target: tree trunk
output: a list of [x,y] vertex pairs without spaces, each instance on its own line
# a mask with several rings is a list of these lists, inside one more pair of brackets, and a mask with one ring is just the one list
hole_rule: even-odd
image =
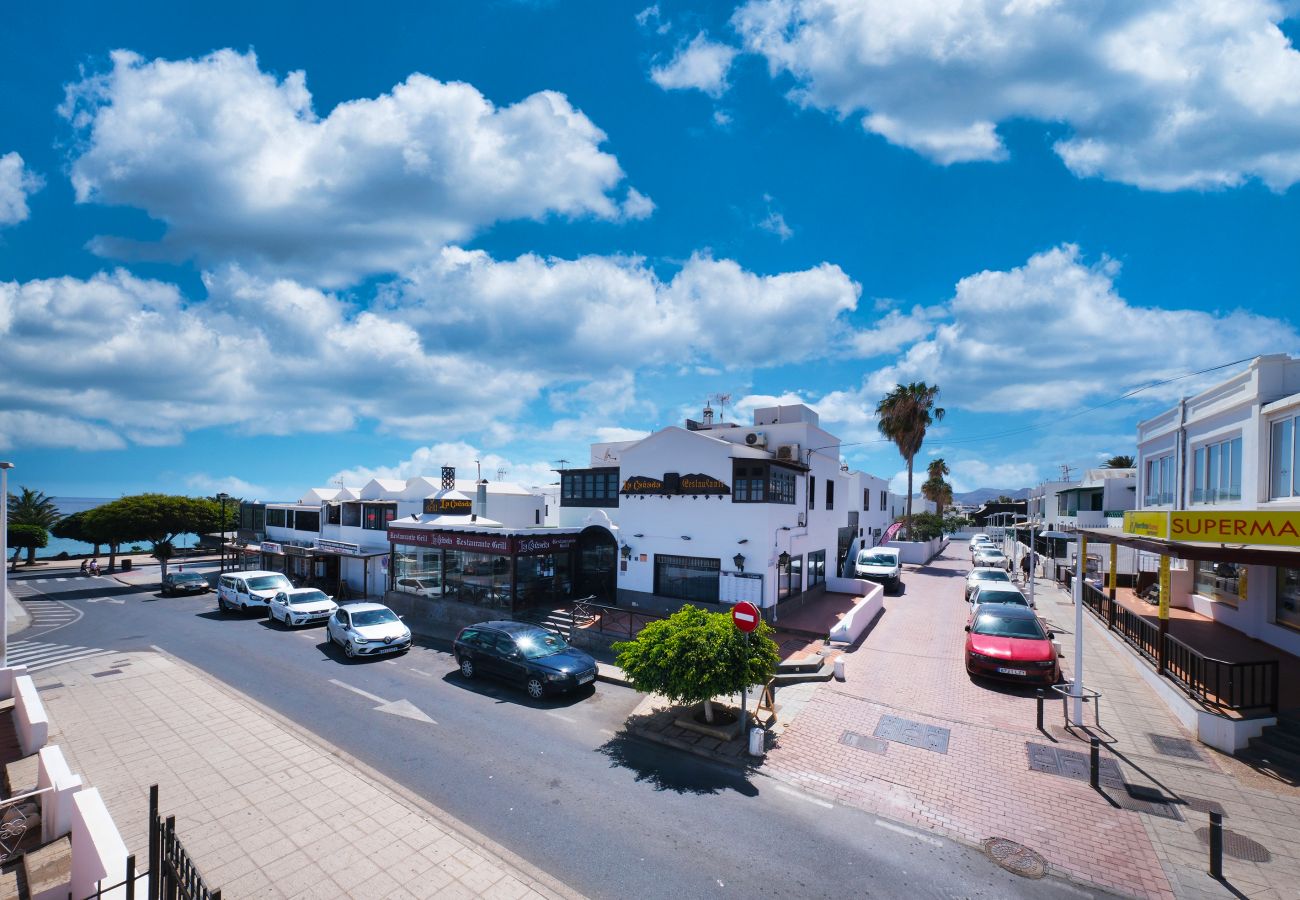
[[118,554],[119,544],[115,543],[109,543],[109,549],[110,557],[108,571],[111,572],[115,570],[117,552]]
[[906,523],[907,537],[909,542],[913,540],[912,504],[913,484],[913,463],[914,457],[910,454],[907,459],[907,494],[905,507],[906,511]]
[[26,563],[29,567],[35,564],[35,559],[36,547],[33,545],[27,547],[27,558]]
[[705,700],[703,704],[706,722],[711,725],[714,721],[714,715],[711,702],[710,700]]

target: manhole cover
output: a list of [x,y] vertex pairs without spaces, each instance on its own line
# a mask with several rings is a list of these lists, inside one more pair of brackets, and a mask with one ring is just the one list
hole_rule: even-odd
[[[1270,851],[1261,844],[1245,836],[1228,829],[1223,830],[1223,852],[1236,859],[1255,862],[1270,862],[1272,858]],[[1209,845],[1209,835],[1210,831],[1208,827],[1203,827],[1196,830],[1196,834],[1203,844]]]
[[1202,758],[1191,741],[1183,738],[1148,733],[1148,736],[1157,752],[1165,756],[1201,761]]
[[943,754],[947,754],[951,730],[884,714],[880,719],[874,732],[875,737]]
[[989,838],[983,842],[982,847],[988,857],[1004,869],[1027,878],[1039,879],[1045,877],[1047,866],[1046,860],[1038,853],[1025,846],[1006,838]]
[[1158,790],[1147,787],[1129,784],[1124,784],[1124,793],[1116,792],[1113,798],[1122,808],[1137,812],[1177,821],[1183,821],[1183,817],[1174,804],[1178,802],[1173,798],[1167,797]]
[[839,741],[848,746],[882,755],[887,752],[887,743],[877,738],[859,734],[849,731],[844,731]]

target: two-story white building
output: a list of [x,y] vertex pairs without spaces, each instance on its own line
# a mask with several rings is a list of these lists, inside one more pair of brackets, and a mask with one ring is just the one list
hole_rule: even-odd
[[1256,358],[1244,372],[1190,398],[1138,425],[1138,492],[1142,512],[1170,513],[1162,530],[1160,515],[1149,519],[1166,539],[1184,541],[1193,552],[1185,553],[1172,574],[1171,603],[1191,609],[1292,653],[1300,653],[1300,459],[1300,359],[1280,354]]

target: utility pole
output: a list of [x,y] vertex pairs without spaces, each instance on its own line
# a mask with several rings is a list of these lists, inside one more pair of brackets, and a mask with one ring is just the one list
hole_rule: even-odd
[[0,666],[7,666],[8,624],[7,618],[8,610],[8,571],[9,567],[7,538],[8,518],[7,510],[9,493],[7,485],[8,471],[14,467],[11,462],[0,461]]

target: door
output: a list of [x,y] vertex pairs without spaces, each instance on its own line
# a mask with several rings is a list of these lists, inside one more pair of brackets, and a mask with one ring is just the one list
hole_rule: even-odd
[[498,635],[496,643],[496,650],[493,656],[497,674],[505,679],[513,682],[522,683],[526,672],[525,661],[514,640],[505,635]]

